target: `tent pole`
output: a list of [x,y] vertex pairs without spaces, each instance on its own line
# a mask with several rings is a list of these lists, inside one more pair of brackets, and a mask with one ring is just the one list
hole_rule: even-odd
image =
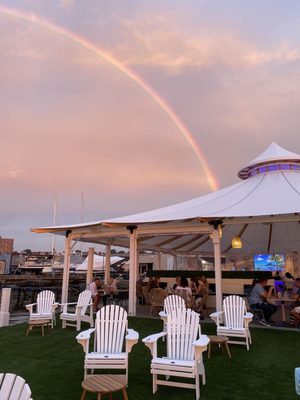
[[70,261],[71,247],[72,238],[71,231],[66,231],[65,246],[64,262],[63,277],[62,288],[61,303],[67,303],[68,301],[69,278]]
[[105,284],[107,284],[110,277],[110,268],[111,250],[111,245],[109,244],[107,245],[106,246],[106,250],[105,267],[105,274],[104,278]]
[[216,297],[216,311],[222,311],[222,282],[221,261],[221,253],[220,238],[219,229],[213,229],[212,236],[213,243],[214,249],[215,272]]
[[88,261],[87,266],[86,279],[86,283],[87,287],[92,282],[93,278],[93,273],[94,255],[94,248],[89,248],[88,253]]
[[161,252],[159,252],[158,251],[157,256],[158,270],[159,270],[163,269],[161,267]]
[[130,316],[135,316],[136,314],[136,291],[137,269],[137,238],[136,227],[131,226],[127,228],[130,230],[130,252],[129,275],[129,298],[128,311]]

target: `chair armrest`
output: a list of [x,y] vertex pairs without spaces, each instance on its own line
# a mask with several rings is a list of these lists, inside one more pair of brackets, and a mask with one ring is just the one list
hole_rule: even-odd
[[193,342],[193,346],[195,347],[195,356],[196,360],[198,360],[202,359],[202,353],[207,350],[207,346],[210,341],[210,340],[207,335],[201,335],[199,339]]
[[154,334],[142,339],[142,341],[150,350],[153,358],[156,358],[157,356],[157,343],[158,339],[167,335],[167,332],[159,332],[161,333]]
[[89,348],[89,342],[91,334],[95,331],[95,328],[92,328],[82,332],[76,336],[76,339],[78,343],[82,345],[84,352],[87,353]]
[[252,320],[253,318],[253,314],[251,312],[247,312],[244,316],[244,318],[243,316],[244,320],[246,327],[247,327]]
[[165,311],[160,311],[159,314],[160,318],[164,320],[165,319],[167,318],[167,315]]
[[132,329],[127,329],[127,334],[125,338],[126,342],[126,352],[129,353],[134,345],[138,343],[139,335],[139,333]]
[[74,305],[78,303],[75,302],[71,302],[73,303],[61,303],[59,304],[62,309],[63,314],[64,313],[67,313],[67,310],[69,305]]
[[29,304],[25,306],[26,308],[30,313],[30,315],[33,311],[33,307],[38,303],[31,303],[33,304]]
[[211,314],[210,313],[210,318],[215,322],[217,326],[219,326],[221,321],[222,321],[222,316],[223,318],[224,311],[218,311],[220,312],[215,312]]
[[55,303],[53,303],[52,308],[53,312],[59,305],[59,303],[57,302]]

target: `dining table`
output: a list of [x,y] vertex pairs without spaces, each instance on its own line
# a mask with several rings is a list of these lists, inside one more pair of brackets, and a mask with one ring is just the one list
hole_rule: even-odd
[[276,305],[280,305],[281,309],[281,314],[283,323],[284,322],[286,322],[286,312],[285,308],[294,302],[295,302],[295,299],[292,298],[287,296],[282,296],[284,297],[272,297],[268,299],[269,302]]

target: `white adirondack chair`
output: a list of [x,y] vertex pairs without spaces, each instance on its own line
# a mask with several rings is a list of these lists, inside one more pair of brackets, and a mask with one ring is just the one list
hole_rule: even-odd
[[[163,320],[164,326],[164,330],[166,333],[167,329],[167,316],[172,313],[175,312],[175,313],[182,310],[186,308],[185,306],[185,302],[183,298],[177,295],[172,294],[172,295],[167,296],[164,301],[164,310],[159,312],[159,317]],[[164,336],[163,339],[164,341]]]
[[[201,335],[199,320],[199,314],[189,309],[183,309],[179,312],[167,314],[167,332],[163,332],[151,335],[142,340],[150,350],[152,355],[151,368],[151,372],[153,375],[153,393],[157,392],[157,385],[162,385],[187,388],[196,390],[196,400],[200,399],[200,384],[199,375],[202,375],[202,383],[206,383],[202,353],[207,350],[207,346],[209,342],[209,338],[205,335]],[[165,336],[167,337],[167,357],[157,357],[157,340]],[[195,383],[175,382],[168,379],[171,376],[195,379]],[[163,380],[157,378],[157,375],[165,375],[167,379]]]
[[0,400],[32,400],[31,395],[31,391],[28,385],[23,378],[14,374],[8,373],[0,373]]
[[[30,320],[35,320],[48,319],[51,321],[51,325],[52,329],[55,322],[55,310],[58,306],[58,303],[55,303],[55,295],[52,291],[46,290],[40,292],[37,297],[37,302],[32,304],[26,305],[26,309],[30,312]],[[33,311],[35,307],[35,312]]]
[[233,295],[226,297],[223,301],[223,311],[212,313],[210,316],[215,322],[217,326],[217,335],[222,335],[231,337],[235,337],[244,338],[246,341],[241,341],[229,340],[228,343],[246,345],[248,351],[249,349],[249,345],[252,341],[249,326],[249,324],[252,320],[254,314],[247,312],[245,300],[239,296]]
[[[126,382],[128,382],[128,354],[133,346],[138,342],[139,334],[132,329],[128,329],[127,312],[121,306],[115,305],[107,305],[99,310],[96,315],[95,328],[87,330],[77,335],[76,339],[83,347],[85,353],[84,368],[84,377],[86,378],[88,370],[101,369],[113,369],[126,370]],[[93,351],[89,351],[89,341],[92,333],[94,333],[94,347]],[[126,340],[125,349],[123,349],[124,339]]]
[[[89,323],[92,328],[94,326],[93,313],[93,309],[92,294],[90,290],[86,290],[81,292],[78,298],[77,303],[62,303],[61,305],[63,309],[60,315],[60,319],[62,320],[62,329],[66,328],[67,325],[75,327],[78,332],[81,328],[81,322],[83,321]],[[68,311],[68,306],[75,306],[75,312]],[[89,314],[86,313],[89,307]]]
[[300,367],[296,367],[295,370],[295,389],[297,394],[300,395]]

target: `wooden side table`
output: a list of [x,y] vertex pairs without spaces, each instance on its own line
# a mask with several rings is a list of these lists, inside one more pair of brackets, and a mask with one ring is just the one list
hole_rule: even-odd
[[42,336],[44,336],[44,327],[47,326],[48,326],[48,331],[50,331],[50,327],[49,326],[51,323],[51,321],[46,319],[37,320],[32,320],[28,321],[28,328],[26,334],[27,337],[29,333],[33,328],[34,327],[41,327],[42,329]]
[[112,399],[112,393],[118,391],[122,390],[123,398],[124,400],[128,400],[126,389],[127,384],[125,375],[109,375],[111,374],[103,375],[98,375],[89,375],[82,383],[83,392],[82,393],[81,400],[85,400],[86,396],[86,392],[91,392],[97,394],[97,400],[101,400],[101,395],[109,394],[110,400]]
[[223,351],[223,347],[225,348],[230,359],[231,357],[231,355],[227,341],[228,343],[229,338],[225,336],[215,335],[208,335],[208,337],[210,340],[209,344],[208,345],[208,359],[210,358],[211,352],[211,345],[214,344],[218,344],[222,349]]

